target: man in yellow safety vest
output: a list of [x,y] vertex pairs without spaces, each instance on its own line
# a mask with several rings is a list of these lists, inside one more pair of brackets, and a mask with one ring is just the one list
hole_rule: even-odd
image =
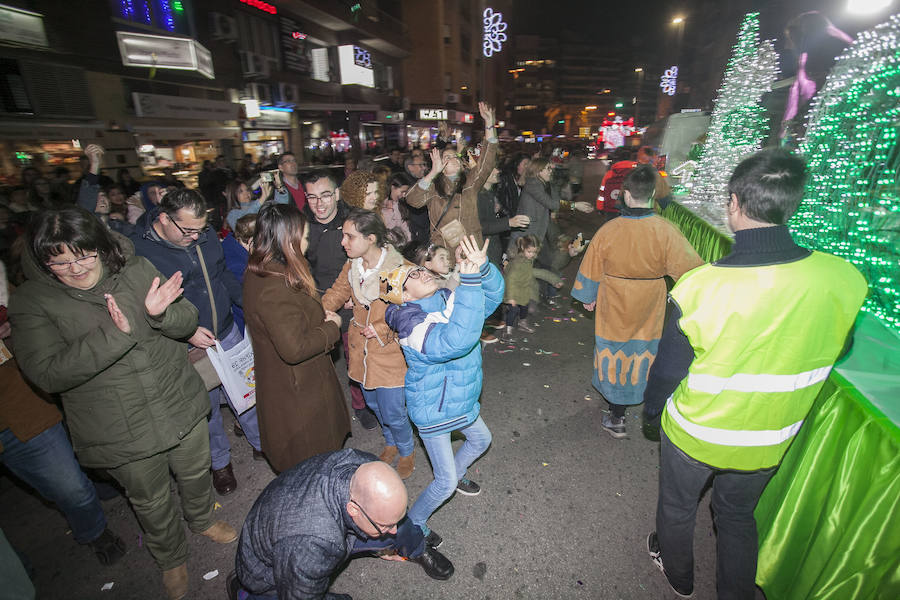
[[731,253],[717,262],[699,267],[683,275],[669,294],[669,315],[644,395],[646,417],[652,421],[661,415],[660,471],[656,529],[647,539],[648,551],[676,594],[689,598],[693,591],[693,534],[698,500],[712,477],[711,503],[717,530],[717,594],[719,599],[754,599],[757,558],[757,532],[753,512],[763,490],[803,422],[836,359],[840,356],[868,288],[865,279],[852,265],[838,257],[800,247],[793,242],[786,223],[802,200],[806,170],[802,159],[783,150],[773,149],[756,153],[738,164],[729,182],[728,223],[736,239]]

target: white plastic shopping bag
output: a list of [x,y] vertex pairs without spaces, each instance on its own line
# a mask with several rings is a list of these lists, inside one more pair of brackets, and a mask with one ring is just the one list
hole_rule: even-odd
[[240,415],[255,406],[256,400],[254,357],[249,331],[246,330],[243,340],[229,350],[224,350],[217,339],[215,346],[207,348],[207,353],[235,410]]

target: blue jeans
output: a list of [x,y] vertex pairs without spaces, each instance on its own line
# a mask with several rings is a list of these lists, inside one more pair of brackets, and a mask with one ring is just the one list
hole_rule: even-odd
[[36,490],[47,500],[54,503],[65,515],[77,543],[85,544],[97,539],[106,528],[107,522],[94,486],[84,474],[74,455],[72,447],[61,423],[57,423],[26,442],[19,441],[8,428],[0,432],[0,441],[3,445],[3,451],[0,455],[0,459],[14,474]]
[[[350,556],[376,552],[380,550],[393,549],[401,556],[415,558],[421,555],[425,549],[424,535],[421,529],[415,526],[409,518],[405,518],[398,523],[397,532],[393,535],[367,539],[356,539]],[[241,589],[238,594],[238,600],[277,600],[277,595],[273,594],[267,595],[255,595]]]
[[661,435],[659,489],[656,524],[662,559],[669,579],[674,585],[688,589],[693,588],[693,538],[698,501],[710,478],[713,480],[711,502],[717,533],[717,598],[724,600],[752,600],[755,596],[755,580],[758,552],[758,539],[754,511],[758,500],[776,468],[753,471],[739,471],[718,469],[694,459],[675,446],[663,431]]
[[405,387],[393,388],[381,387],[373,389],[363,389],[363,395],[367,405],[375,414],[382,426],[383,435],[387,446],[397,446],[400,456],[408,456],[414,452],[414,440],[412,427],[407,414],[405,399]]
[[[220,406],[224,399],[228,403],[242,428],[248,441],[254,449],[261,450],[259,431],[255,406],[239,415],[235,410],[223,387],[218,387],[209,392],[211,411],[209,422],[209,440],[212,463],[212,469],[217,470],[225,467],[231,462],[230,451],[230,443],[224,429]],[[237,326],[233,324],[229,332],[219,341],[224,350],[229,350],[242,340],[243,336]]]
[[426,533],[430,531],[426,524],[432,513],[456,491],[458,481],[464,477],[469,466],[488,449],[492,438],[490,431],[479,416],[473,423],[459,430],[467,437],[465,441],[454,456],[452,448],[450,432],[436,436],[423,437],[422,440],[433,468],[435,478],[416,500],[407,516]]

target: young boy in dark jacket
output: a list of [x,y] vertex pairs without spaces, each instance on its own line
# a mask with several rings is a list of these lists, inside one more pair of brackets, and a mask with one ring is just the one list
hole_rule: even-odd
[[[409,518],[423,530],[429,543],[435,547],[442,541],[426,524],[429,517],[455,490],[466,495],[477,495],[480,491],[478,484],[465,478],[466,470],[490,446],[491,434],[479,415],[482,380],[480,337],[485,318],[495,311],[503,297],[504,283],[499,271],[487,259],[487,243],[480,249],[473,235],[461,241],[464,258],[460,265],[460,284],[454,292],[442,288],[427,269],[406,264],[382,274],[382,299],[390,303],[385,315],[386,323],[397,332],[408,366],[405,382],[405,394],[409,416],[418,429],[433,467],[435,478],[416,500],[409,512]],[[456,430],[461,431],[467,438],[454,457],[449,434]]]

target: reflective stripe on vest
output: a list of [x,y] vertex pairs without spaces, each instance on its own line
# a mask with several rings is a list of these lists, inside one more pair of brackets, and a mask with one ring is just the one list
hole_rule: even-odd
[[712,394],[718,394],[726,390],[744,392],[762,392],[766,393],[783,392],[790,392],[817,384],[827,379],[832,367],[827,366],[797,374],[787,375],[755,374],[735,374],[728,377],[721,377],[705,374],[691,373],[688,377],[688,387],[692,390]]
[[710,443],[728,446],[753,447],[778,445],[792,438],[798,432],[804,421],[802,420],[778,430],[731,430],[715,428],[694,424],[681,415],[670,397],[666,405],[666,410],[669,416],[686,432],[694,438]]

